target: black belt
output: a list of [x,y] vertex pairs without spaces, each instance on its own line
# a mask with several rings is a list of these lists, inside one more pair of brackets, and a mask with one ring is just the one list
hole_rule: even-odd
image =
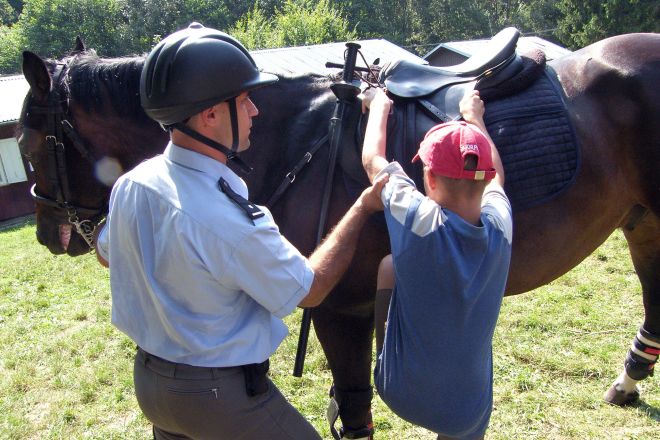
[[242,367],[203,367],[173,362],[167,360],[151,354],[138,347],[136,356],[137,360],[147,368],[156,373],[163,376],[173,378],[199,380],[210,380],[228,376],[228,375],[242,371]]
[[203,367],[173,362],[167,360],[151,354],[138,347],[136,357],[137,360],[147,368],[156,373],[165,377],[190,380],[212,380],[217,379],[241,372],[244,374],[246,386],[246,393],[250,396],[260,395],[268,390],[268,382],[267,375],[269,368],[269,359],[259,364],[250,364],[233,367]]

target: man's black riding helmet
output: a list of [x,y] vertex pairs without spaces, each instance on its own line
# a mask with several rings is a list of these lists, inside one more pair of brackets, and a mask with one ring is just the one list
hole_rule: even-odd
[[232,98],[242,93],[278,81],[276,76],[259,71],[253,59],[243,45],[231,36],[211,28],[206,28],[198,23],[193,23],[187,28],[172,34],[155,46],[146,59],[140,81],[140,91],[141,103],[146,113],[153,119],[165,126],[181,122],[197,113],[218,103]]

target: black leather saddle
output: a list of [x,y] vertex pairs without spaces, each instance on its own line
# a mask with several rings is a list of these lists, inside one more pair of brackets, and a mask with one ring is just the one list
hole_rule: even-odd
[[520,62],[516,53],[516,47],[520,33],[516,28],[510,27],[499,32],[481,49],[461,64],[447,67],[436,67],[425,65],[421,65],[402,60],[391,64],[383,68],[381,72],[381,80],[385,85],[390,93],[401,98],[415,98],[429,95],[448,85],[464,83],[490,76],[512,63],[516,64]]
[[[576,138],[567,115],[562,93],[552,71],[546,68],[544,54],[540,51],[530,54],[518,54],[515,49],[520,34],[515,28],[507,28],[500,32],[477,53],[462,64],[446,68],[417,65],[401,61],[382,69],[381,76],[395,105],[388,121],[387,159],[399,161],[409,176],[422,188],[422,169],[419,163],[410,163],[425,133],[436,124],[460,118],[459,103],[467,90],[477,89],[486,104],[485,121],[489,131],[500,151],[507,176],[505,188],[515,210],[524,209],[548,199],[570,186],[580,161]],[[339,159],[350,192],[355,192],[369,183],[360,162],[362,139],[366,117],[360,118],[359,102],[348,114],[344,135],[346,143],[341,151]],[[540,174],[533,170],[546,170]]]

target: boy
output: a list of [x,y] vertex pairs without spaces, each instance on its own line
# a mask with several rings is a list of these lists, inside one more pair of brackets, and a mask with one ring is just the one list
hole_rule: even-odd
[[378,357],[375,372],[375,383],[380,396],[399,417],[438,433],[438,438],[478,439],[484,436],[492,408],[492,338],[504,291],[510,262],[512,234],[511,208],[503,189],[504,175],[500,157],[486,130],[483,120],[484,106],[477,91],[468,92],[461,102],[461,112],[465,121],[442,124],[432,128],[426,135],[413,161],[421,160],[424,167],[425,197],[396,162],[389,163],[385,158],[387,119],[392,103],[380,89],[363,100],[370,110],[363,152],[363,164],[371,182],[386,173],[391,177],[381,193],[391,244],[392,256],[382,262],[378,288],[381,292],[394,285],[383,346]]

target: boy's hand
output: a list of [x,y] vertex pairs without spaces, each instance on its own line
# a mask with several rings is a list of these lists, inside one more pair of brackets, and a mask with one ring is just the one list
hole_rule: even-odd
[[387,95],[385,90],[380,88],[369,88],[360,95],[362,102],[362,112],[366,113],[367,110],[376,111],[382,111],[386,114],[389,114],[392,104],[392,102]]
[[367,211],[371,213],[384,210],[384,208],[381,197],[381,193],[385,185],[389,180],[389,175],[385,174],[374,181],[372,186],[369,187],[364,190],[360,197],[363,205]]
[[479,95],[479,91],[475,90],[471,90],[466,92],[459,104],[460,113],[465,121],[477,125],[481,125],[483,122],[483,117],[485,110],[484,104]]

